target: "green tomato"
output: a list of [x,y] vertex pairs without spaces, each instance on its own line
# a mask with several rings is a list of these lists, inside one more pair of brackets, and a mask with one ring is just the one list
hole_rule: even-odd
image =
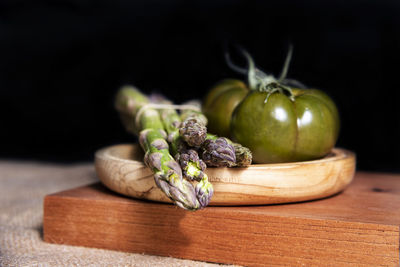
[[208,118],[208,130],[212,133],[219,135],[219,136],[230,137],[230,128],[231,118],[233,111],[243,98],[247,95],[248,91],[247,87],[242,81],[233,79],[228,79],[222,81],[212,88],[204,100],[202,108],[203,112]]
[[269,95],[265,103],[268,93],[255,90],[251,91],[240,103],[234,110],[231,121],[231,132],[235,140],[250,149],[253,154],[253,161],[256,163],[274,163],[299,161],[316,159],[324,156],[329,153],[334,146],[338,137],[339,129],[339,117],[337,109],[334,103],[326,94],[321,91],[313,89],[292,89],[292,96],[290,97],[281,92],[275,92]]

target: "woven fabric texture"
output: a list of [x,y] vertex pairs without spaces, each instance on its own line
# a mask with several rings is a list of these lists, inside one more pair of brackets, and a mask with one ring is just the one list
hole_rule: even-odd
[[42,232],[43,210],[43,200],[45,195],[98,181],[95,174],[93,164],[57,165],[47,163],[0,161],[0,266],[164,266],[219,266],[215,264],[164,257],[121,252],[98,249],[50,244],[43,241]]

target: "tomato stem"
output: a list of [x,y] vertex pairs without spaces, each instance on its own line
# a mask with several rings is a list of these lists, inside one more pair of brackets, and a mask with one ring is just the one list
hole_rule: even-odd
[[292,85],[297,87],[304,88],[305,86],[299,82],[295,80],[286,78],[289,68],[293,52],[293,47],[294,46],[290,45],[279,79],[276,79],[272,74],[268,74],[264,72],[257,68],[252,57],[245,49],[239,48],[239,49],[242,54],[246,59],[248,63],[247,70],[236,65],[232,63],[228,52],[225,53],[225,58],[229,67],[235,71],[242,74],[247,74],[249,88],[252,90],[257,90],[261,92],[268,92],[265,102],[267,102],[270,95],[277,92],[287,95],[290,99],[290,100],[294,101],[294,95],[290,86]]
[[286,78],[290,64],[293,52],[293,46],[294,45],[290,44],[287,56],[286,57],[284,65],[280,76],[278,80],[279,82],[283,82]]
[[251,56],[247,51],[243,50],[242,51],[241,51],[244,55],[248,62],[248,81],[250,89],[255,90],[259,90],[259,88],[262,88],[267,86],[268,84],[277,82],[276,78],[272,75],[267,74],[257,68],[256,67],[254,61]]
[[292,54],[292,48],[291,46],[285,61],[281,76],[278,81],[273,75],[269,75],[256,68],[254,62],[252,58],[248,52],[242,49],[242,52],[248,61],[248,81],[250,89],[255,90],[262,92],[267,92],[267,96],[264,102],[265,103],[267,102],[271,94],[278,92],[287,95],[293,102],[294,98],[294,94],[289,86],[285,86],[281,83],[285,78],[288,71],[289,66]]

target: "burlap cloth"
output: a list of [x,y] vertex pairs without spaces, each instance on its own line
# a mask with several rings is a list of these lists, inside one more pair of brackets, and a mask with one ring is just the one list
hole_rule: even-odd
[[0,266],[164,266],[219,266],[214,264],[164,257],[120,252],[105,250],[44,243],[42,235],[43,200],[45,195],[74,187],[91,183],[98,180],[95,175],[93,164],[59,165],[30,162],[22,162],[0,161]]

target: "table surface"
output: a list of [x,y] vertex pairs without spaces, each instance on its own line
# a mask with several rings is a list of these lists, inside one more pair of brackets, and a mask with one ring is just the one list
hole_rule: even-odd
[[80,247],[50,244],[43,241],[43,200],[45,195],[88,184],[98,181],[92,163],[65,165],[35,162],[19,162],[2,160],[0,164],[0,266],[36,266],[40,263],[46,266],[96,266],[100,265],[105,266],[214,266],[219,265],[202,262],[177,259],[169,257],[154,256]]

